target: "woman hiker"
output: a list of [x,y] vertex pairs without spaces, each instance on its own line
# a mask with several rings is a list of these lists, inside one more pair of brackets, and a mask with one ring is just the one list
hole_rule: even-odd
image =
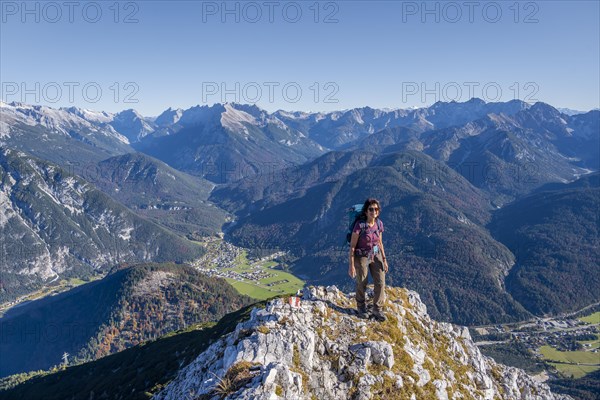
[[348,275],[356,280],[356,300],[359,317],[368,318],[365,295],[368,279],[369,270],[374,281],[373,317],[381,322],[386,320],[383,311],[385,300],[385,274],[389,270],[382,241],[383,223],[379,218],[381,209],[378,200],[370,198],[365,201],[361,212],[354,224],[350,242],[349,265]]

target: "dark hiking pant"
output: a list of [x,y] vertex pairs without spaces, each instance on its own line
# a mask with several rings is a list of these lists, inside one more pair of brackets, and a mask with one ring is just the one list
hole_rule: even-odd
[[371,263],[369,263],[368,257],[354,256],[354,263],[356,271],[356,301],[358,310],[366,308],[365,294],[368,281],[368,272],[370,272],[374,282],[374,290],[373,311],[378,312],[383,311],[385,300],[385,275],[383,263],[381,259],[381,255],[377,254]]

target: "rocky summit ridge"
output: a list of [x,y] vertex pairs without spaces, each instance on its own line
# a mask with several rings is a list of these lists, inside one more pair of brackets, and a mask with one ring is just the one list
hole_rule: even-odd
[[188,365],[182,368],[175,379],[153,397],[158,400],[277,399],[299,400],[304,399],[405,399],[409,400],[448,399],[571,399],[567,396],[552,393],[547,385],[538,382],[521,370],[499,364],[490,358],[482,355],[471,339],[468,328],[431,320],[417,292],[399,288],[387,288],[386,322],[357,318],[353,293],[345,294],[334,286],[305,288],[296,298],[270,300],[264,309],[254,308],[248,321],[239,323],[233,332],[220,338]]

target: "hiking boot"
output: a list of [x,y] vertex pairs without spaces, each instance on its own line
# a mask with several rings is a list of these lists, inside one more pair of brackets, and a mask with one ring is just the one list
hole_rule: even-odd
[[378,311],[374,311],[372,315],[375,320],[379,322],[383,322],[386,321],[386,316],[382,313],[384,312]]
[[359,318],[363,319],[367,319],[369,318],[369,314],[366,307],[360,307],[358,308],[357,309],[357,314]]

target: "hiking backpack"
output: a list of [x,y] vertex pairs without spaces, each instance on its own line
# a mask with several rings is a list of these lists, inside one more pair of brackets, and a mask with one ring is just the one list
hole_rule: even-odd
[[[348,226],[346,236],[346,244],[349,245],[351,241],[352,230],[362,211],[363,204],[355,204],[348,209]],[[361,231],[360,235],[362,235],[367,228],[366,226],[366,222],[361,223]],[[381,232],[381,223],[378,218],[376,221],[379,232]]]

